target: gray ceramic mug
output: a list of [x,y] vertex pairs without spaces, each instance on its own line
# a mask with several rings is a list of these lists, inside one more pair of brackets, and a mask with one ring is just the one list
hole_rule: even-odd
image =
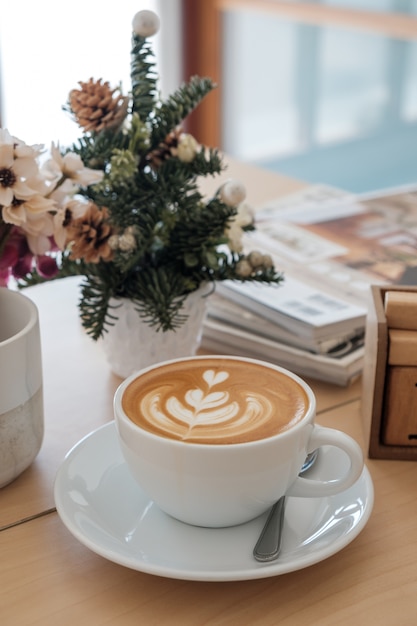
[[31,300],[19,292],[2,287],[0,291],[0,488],[17,478],[32,463],[39,451],[43,440],[44,426],[41,348],[38,312],[37,308]]

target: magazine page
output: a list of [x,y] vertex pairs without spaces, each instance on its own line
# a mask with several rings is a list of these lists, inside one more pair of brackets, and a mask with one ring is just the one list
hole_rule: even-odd
[[258,283],[240,283],[236,281],[225,281],[217,286],[218,293],[235,301],[262,316],[301,336],[319,338],[331,337],[343,331],[353,331],[364,326],[366,318],[366,308],[347,301],[310,286],[306,282],[302,282],[287,274],[283,283],[278,286],[267,285]]
[[236,355],[251,356],[276,363],[301,375],[343,386],[349,385],[360,376],[363,366],[364,348],[359,348],[344,356],[333,358],[326,355],[315,354],[262,337],[224,323],[208,318],[205,323],[202,341],[202,348],[210,352],[230,353]]
[[265,337],[295,347],[318,354],[326,354],[335,358],[342,354],[346,354],[364,344],[365,328],[350,330],[346,332],[336,333],[330,337],[321,339],[316,339],[312,337],[301,336],[266,318],[257,314],[253,311],[234,302],[229,298],[224,298],[217,291],[212,293],[207,303],[207,317],[215,321],[223,322],[251,333],[255,336]]
[[290,196],[271,201],[257,212],[257,231],[248,237],[248,244],[252,248],[256,245],[269,250],[277,266],[312,285],[319,286],[357,303],[368,303],[370,284],[417,284],[417,188],[411,187],[397,189],[378,194],[358,197],[324,185],[313,185]]

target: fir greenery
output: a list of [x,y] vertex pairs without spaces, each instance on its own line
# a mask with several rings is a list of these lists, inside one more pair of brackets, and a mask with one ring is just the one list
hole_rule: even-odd
[[[283,279],[268,259],[248,272],[245,254],[231,245],[227,233],[239,213],[239,207],[223,198],[220,191],[207,201],[198,189],[198,178],[219,175],[225,170],[219,150],[196,146],[191,158],[182,158],[179,144],[186,135],[181,128],[183,121],[215,86],[209,78],[194,77],[164,101],[159,98],[153,52],[147,38],[135,33],[132,38],[131,77],[132,82],[128,113],[122,125],[87,132],[68,150],[80,156],[86,167],[104,171],[102,182],[79,188],[79,194],[99,207],[107,207],[112,255],[87,262],[85,258],[75,258],[71,245],[62,253],[58,277],[78,274],[83,277],[80,305],[82,323],[92,338],[98,339],[117,317],[117,309],[109,305],[111,298],[129,298],[135,302],[139,314],[151,325],[163,331],[174,329],[186,320],[181,311],[185,298],[201,285],[229,279],[278,283]],[[31,285],[40,279],[33,274],[24,282]],[[241,230],[252,228],[252,224],[246,224]],[[72,111],[76,122],[78,112]],[[126,238],[129,245],[121,245]]]

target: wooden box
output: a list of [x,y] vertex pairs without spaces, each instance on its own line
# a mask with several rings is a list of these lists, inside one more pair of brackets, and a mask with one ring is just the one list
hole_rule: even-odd
[[[392,401],[393,386],[397,396],[401,400],[403,405],[411,401],[404,391],[398,384],[397,370],[393,373],[393,368],[388,363],[389,341],[389,332],[385,312],[385,295],[387,291],[417,292],[417,287],[399,286],[372,286],[371,291],[371,302],[368,315],[366,331],[364,367],[362,381],[362,412],[365,434],[369,443],[368,454],[370,458],[378,458],[404,460],[417,460],[417,439],[410,435],[399,438],[407,445],[390,444],[386,443],[387,424],[390,414],[395,413],[396,403]],[[409,376],[405,380],[404,385],[412,385],[414,395],[414,385]],[[413,402],[412,407],[415,414],[417,407]],[[408,371],[414,376],[413,372],[408,367]]]

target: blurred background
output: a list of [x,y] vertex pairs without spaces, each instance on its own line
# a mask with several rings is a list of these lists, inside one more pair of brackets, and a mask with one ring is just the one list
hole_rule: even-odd
[[193,74],[208,75],[215,79],[219,86],[193,115],[188,128],[201,142],[218,147],[237,159],[311,182],[327,183],[358,193],[417,183],[417,3],[412,0],[313,0],[309,1],[249,0],[120,0],[117,5],[73,0],[69,5],[46,0],[18,0],[3,5],[0,26],[0,54],[1,124],[27,143],[72,142],[79,136],[79,131],[61,108],[77,81],[101,77],[115,86],[121,82],[126,92],[130,86],[129,67],[131,19],[139,9],[153,8],[161,17],[161,29],[154,41],[163,95],[167,95]]

